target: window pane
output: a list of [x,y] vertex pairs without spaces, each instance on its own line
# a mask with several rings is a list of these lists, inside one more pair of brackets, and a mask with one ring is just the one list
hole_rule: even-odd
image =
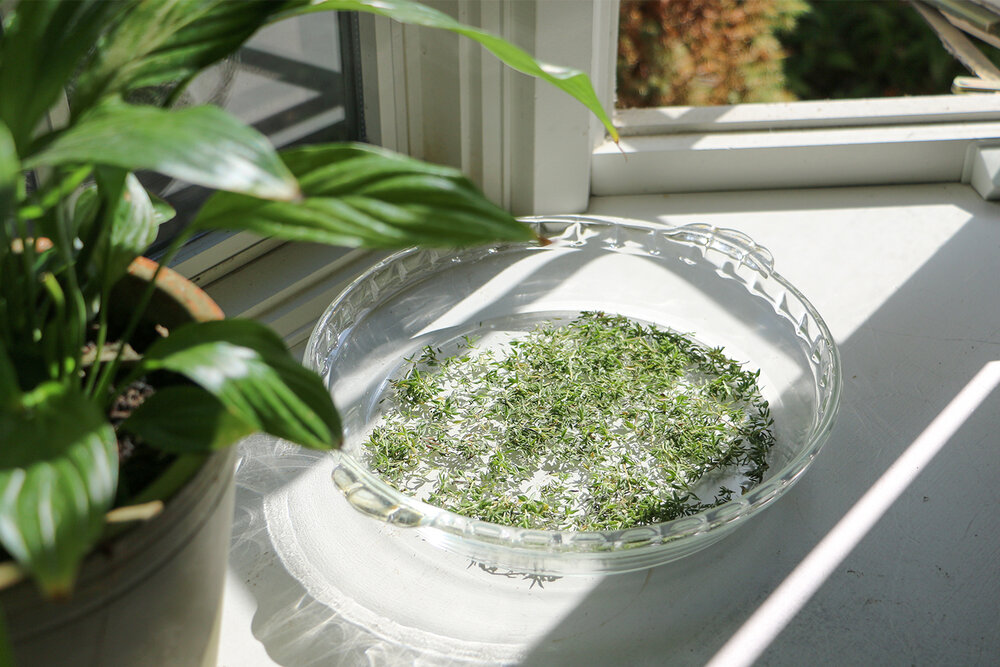
[[[954,77],[968,74],[944,48],[936,35],[909,3],[890,1],[834,0],[623,0],[621,7],[618,70],[618,108],[683,105],[687,106],[917,95],[949,93]],[[999,63],[995,48],[977,42],[986,56]]]
[[[331,12],[322,12],[280,22],[262,30],[232,57],[215,66],[191,83],[179,103],[184,106],[207,103],[222,106],[269,137],[277,148],[317,142],[364,140],[361,121],[356,49],[356,16]],[[208,195],[209,191],[155,174],[143,174],[142,180],[150,190],[162,196],[178,210],[178,218],[161,227],[154,254],[186,223]]]

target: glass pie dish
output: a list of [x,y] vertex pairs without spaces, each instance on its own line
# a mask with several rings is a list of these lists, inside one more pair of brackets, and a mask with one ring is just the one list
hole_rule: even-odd
[[[345,441],[335,456],[333,480],[353,507],[378,520],[419,531],[426,541],[485,565],[544,575],[627,572],[685,557],[719,540],[783,494],[805,471],[831,432],[841,392],[840,362],[835,342],[819,314],[800,292],[774,271],[771,253],[739,232],[700,225],[670,227],[576,215],[526,219],[550,244],[505,244],[461,250],[407,249],[382,260],[348,286],[328,308],[312,332],[305,354],[306,363],[321,373],[342,415]],[[538,322],[586,311],[600,311],[687,334],[760,372],[759,387],[770,406],[775,444],[768,453],[768,469],[761,483],[715,507],[663,523],[609,531],[534,530],[479,521],[421,501],[394,488],[366,466],[362,447],[405,363],[427,345],[447,347],[466,336],[519,335]]]

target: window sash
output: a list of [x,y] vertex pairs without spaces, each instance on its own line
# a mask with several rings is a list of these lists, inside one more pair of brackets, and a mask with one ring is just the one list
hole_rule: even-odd
[[767,131],[791,129],[824,129],[850,127],[1000,121],[1000,94],[969,94],[865,99],[835,100],[697,107],[683,106],[616,110],[615,123],[622,136],[643,136],[664,134],[726,132],[737,131]]
[[733,190],[942,182],[969,182],[969,166],[978,151],[1000,141],[1000,121],[789,130],[666,134],[625,137],[619,147],[607,142],[594,151],[591,190],[594,196]]
[[[497,202],[520,215],[580,212],[592,195],[947,181],[968,181],[969,152],[999,139],[1000,95],[987,94],[737,105],[725,107],[677,107],[617,111],[614,117],[623,137],[621,148],[606,141],[602,130],[583,108],[558,91],[505,69],[475,44],[379,19],[368,19],[378,47],[377,97],[381,106],[376,114],[365,113],[368,128],[377,127],[384,144],[412,155],[462,168]],[[617,3],[587,0],[568,3],[557,0],[460,0],[432,4],[461,20],[491,30],[522,46],[538,58],[588,71],[605,108],[612,109],[617,39]]]

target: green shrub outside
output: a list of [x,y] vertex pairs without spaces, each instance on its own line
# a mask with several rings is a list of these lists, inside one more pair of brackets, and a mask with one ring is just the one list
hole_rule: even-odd
[[[618,107],[725,104],[820,99],[836,99],[949,93],[953,77],[969,73],[950,55],[913,7],[898,0],[865,1],[861,0],[626,0],[622,3],[618,66]],[[997,50],[985,45],[982,50],[996,62],[1000,62]]]

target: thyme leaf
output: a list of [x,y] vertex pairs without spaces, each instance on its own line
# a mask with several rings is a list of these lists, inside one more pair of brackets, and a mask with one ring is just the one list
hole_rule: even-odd
[[546,322],[501,348],[480,348],[467,337],[454,355],[439,359],[440,350],[426,346],[393,384],[390,407],[376,424],[365,446],[368,465],[400,490],[447,509],[480,520],[526,528],[566,530],[613,530],[668,521],[726,502],[736,493],[727,484],[740,486],[743,492],[760,482],[767,467],[767,453],[774,443],[769,407],[758,386],[759,372],[746,369],[719,349],[706,348],[688,336],[614,315],[587,311],[569,322]]

